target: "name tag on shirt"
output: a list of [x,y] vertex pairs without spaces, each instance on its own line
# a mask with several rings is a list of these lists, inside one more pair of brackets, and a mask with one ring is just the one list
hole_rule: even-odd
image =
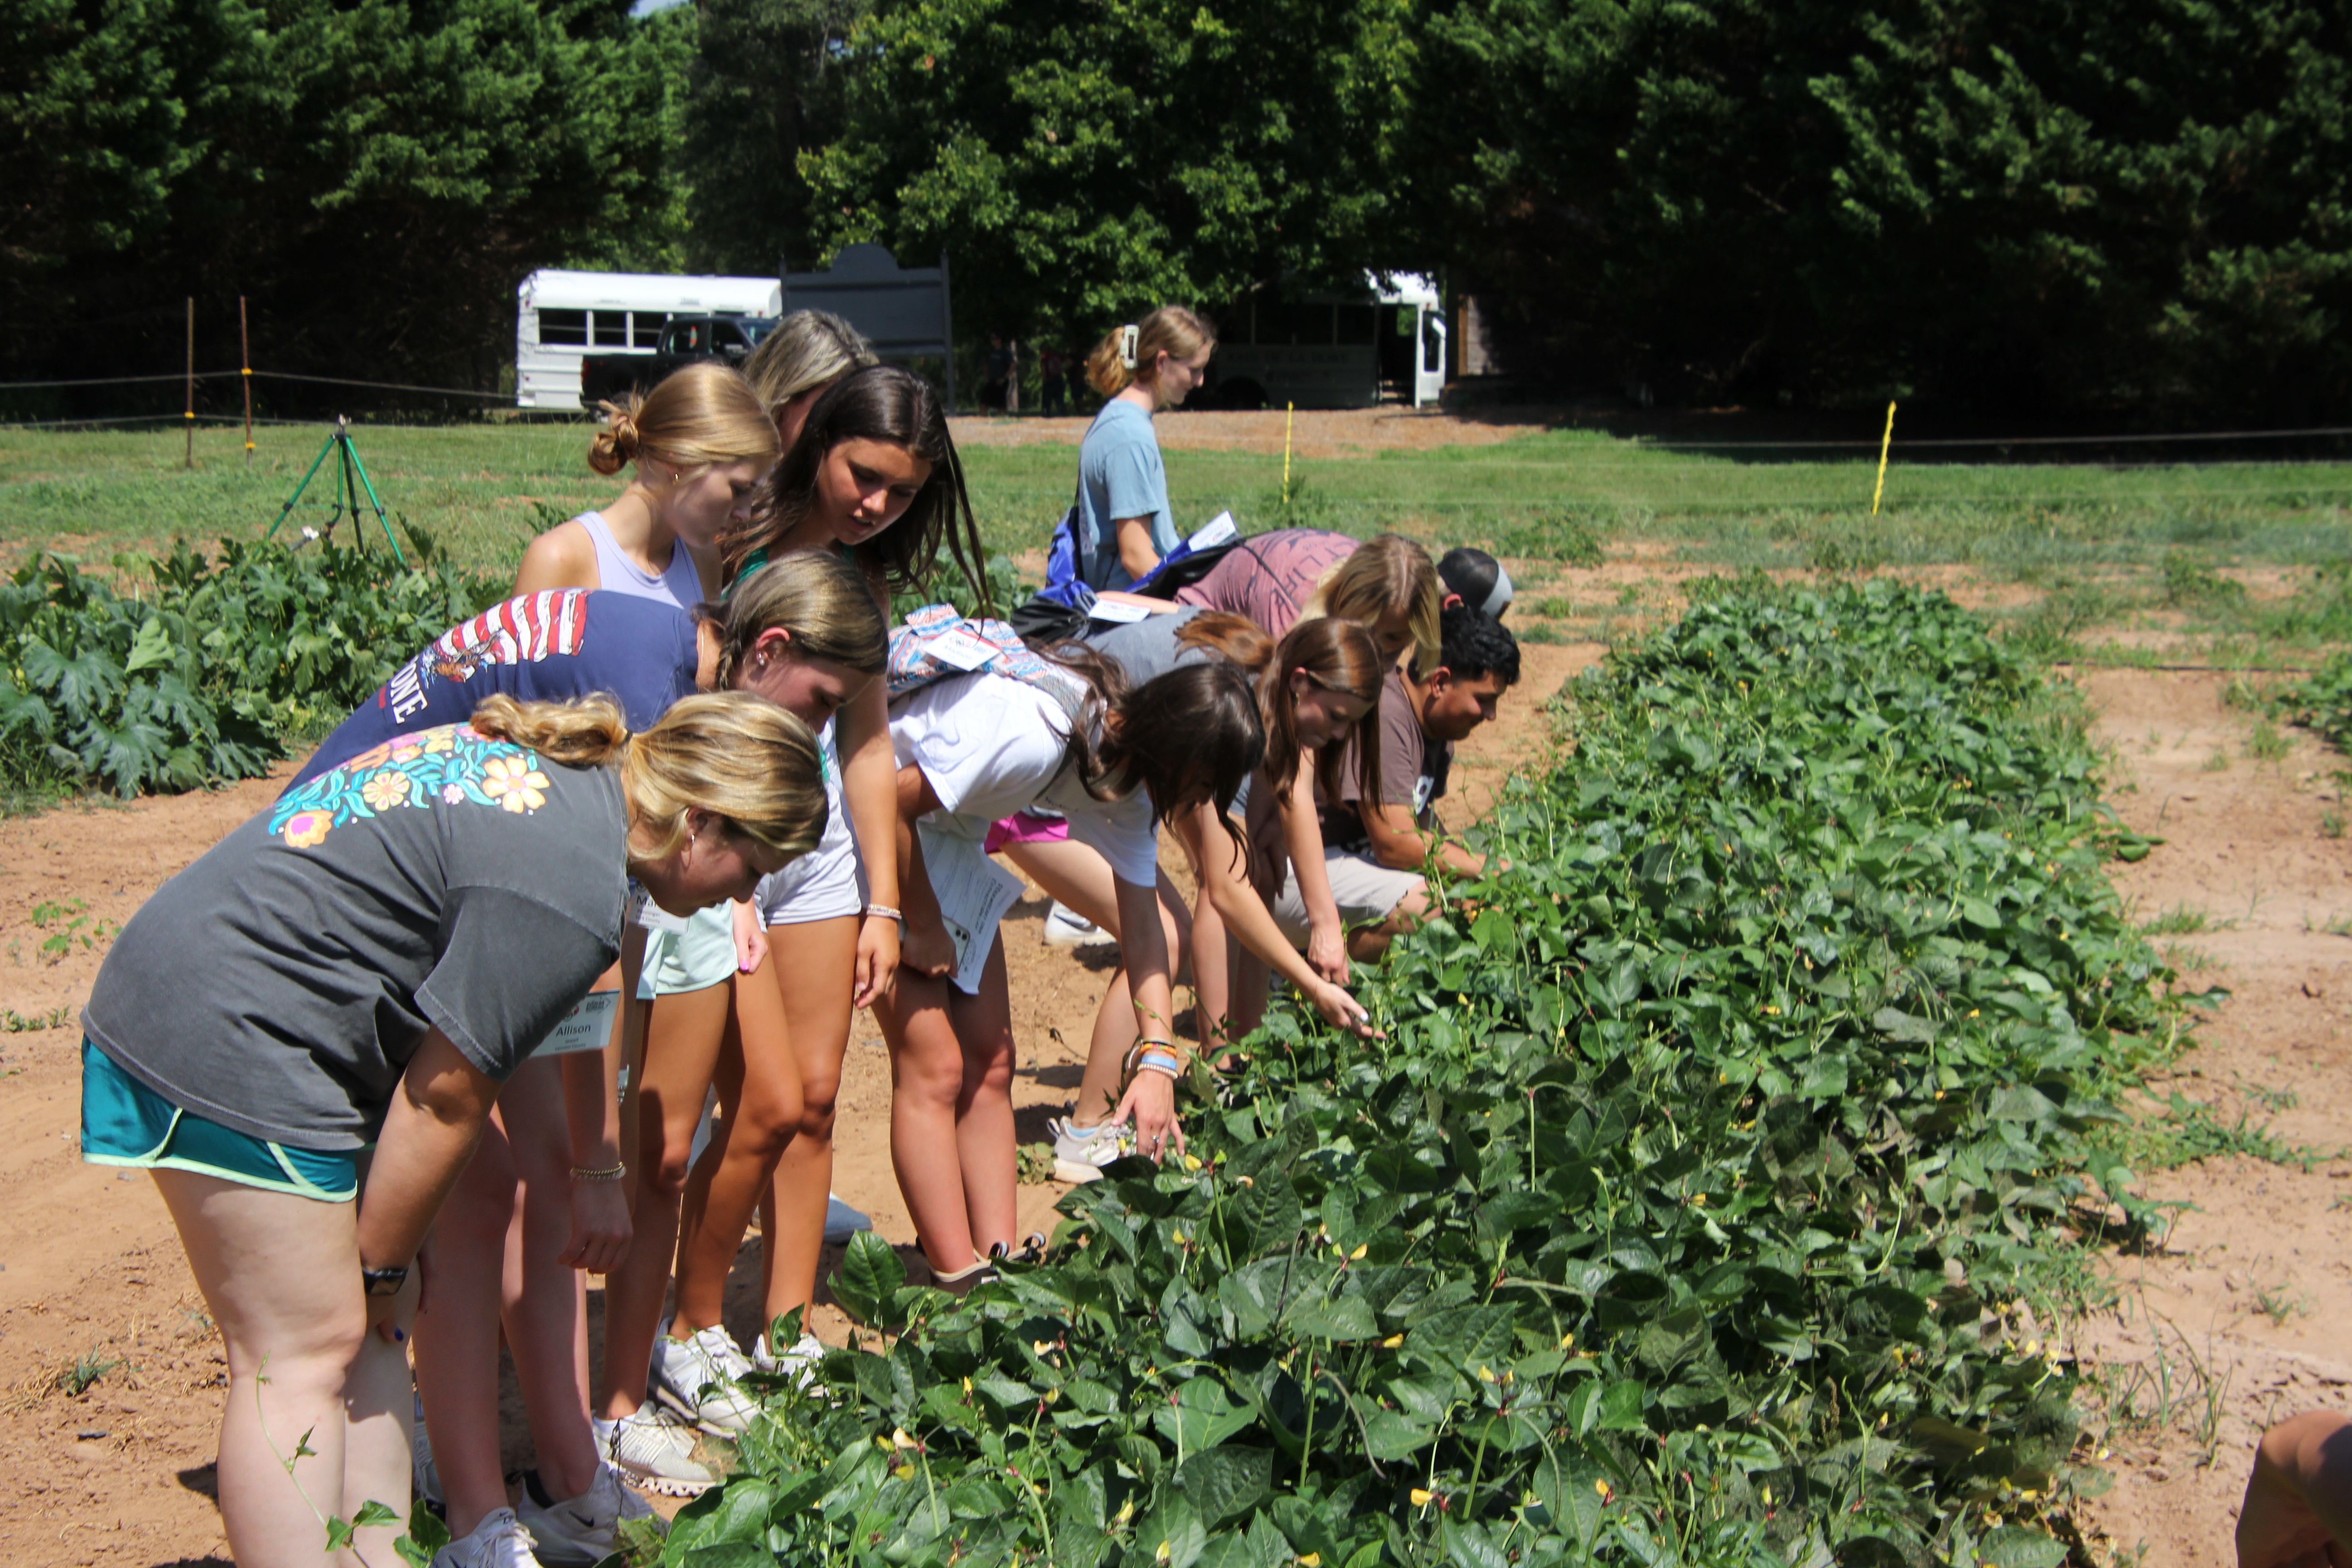
[[924,652],[958,669],[968,672],[980,669],[998,656],[1000,649],[960,625],[921,644]]
[[1089,619],[1096,622],[1117,624],[1125,624],[1143,621],[1153,612],[1140,605],[1097,598],[1088,608]]
[[647,931],[678,933],[688,930],[688,917],[674,915],[658,906],[648,897],[643,897],[635,914],[635,923]]
[[1239,536],[1234,521],[1229,510],[1223,510],[1189,538],[1188,542],[1194,551],[1206,550],[1224,543]]
[[593,991],[561,1020],[534,1053],[544,1056],[603,1049],[612,1036],[612,1022],[621,995],[618,990]]

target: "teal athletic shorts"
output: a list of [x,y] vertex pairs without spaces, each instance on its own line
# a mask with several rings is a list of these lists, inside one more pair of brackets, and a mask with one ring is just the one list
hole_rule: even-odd
[[325,1152],[289,1147],[239,1132],[181,1109],[131,1077],[86,1039],[83,1052],[82,1157],[86,1163],[131,1168],[187,1171],[255,1187],[326,1202],[350,1202],[357,1196],[359,1151]]

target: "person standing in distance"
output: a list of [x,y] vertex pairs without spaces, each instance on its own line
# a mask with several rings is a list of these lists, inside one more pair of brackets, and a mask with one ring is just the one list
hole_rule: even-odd
[[1087,359],[1088,380],[1108,400],[1082,439],[1075,521],[1078,572],[1096,591],[1124,589],[1150,574],[1180,540],[1170,506],[1164,466],[1151,423],[1158,409],[1178,405],[1202,381],[1216,342],[1213,330],[1201,318],[1180,306],[1163,306],[1135,325],[1123,326],[1108,335]]

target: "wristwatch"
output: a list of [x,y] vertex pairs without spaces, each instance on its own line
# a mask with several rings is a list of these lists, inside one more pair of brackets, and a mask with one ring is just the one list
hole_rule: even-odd
[[397,1294],[404,1285],[410,1271],[406,1265],[381,1268],[372,1268],[362,1265],[362,1273],[364,1295],[373,1298],[390,1297]]

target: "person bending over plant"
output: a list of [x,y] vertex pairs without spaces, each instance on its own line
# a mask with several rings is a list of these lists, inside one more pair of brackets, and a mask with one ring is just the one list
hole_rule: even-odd
[[[1381,799],[1369,804],[1361,798],[1351,758],[1341,759],[1337,801],[1318,793],[1327,874],[1348,931],[1349,955],[1359,962],[1377,962],[1394,937],[1414,927],[1427,911],[1427,871],[1465,878],[1486,875],[1488,862],[1444,834],[1434,805],[1445,792],[1455,744],[1496,716],[1500,697],[1518,681],[1520,654],[1512,634],[1484,610],[1455,605],[1441,614],[1441,651],[1433,667],[1390,671],[1380,704]],[[1295,869],[1273,906],[1274,914],[1294,943],[1304,944],[1310,924]]]

